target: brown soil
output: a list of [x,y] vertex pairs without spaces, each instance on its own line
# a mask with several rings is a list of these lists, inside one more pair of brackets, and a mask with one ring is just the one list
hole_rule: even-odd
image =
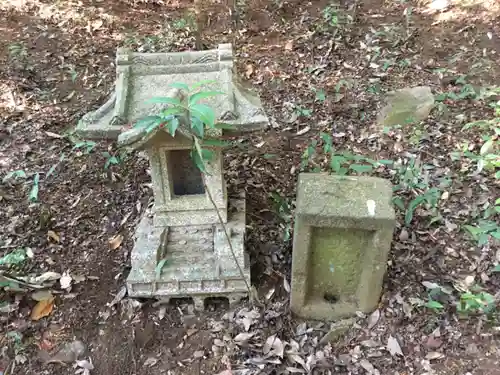
[[[323,11],[328,1],[275,1],[253,0],[242,4],[236,16],[231,17],[228,6],[217,1],[205,6],[203,41],[208,48],[224,42],[234,42],[240,76],[259,90],[273,128],[244,138],[244,147],[227,152],[226,176],[231,192],[246,191],[248,216],[247,248],[251,255],[254,284],[263,300],[270,290],[275,289],[254,328],[261,341],[255,346],[231,346],[227,339],[218,356],[213,340],[233,337],[242,329],[221,318],[225,311],[221,308],[205,314],[192,314],[188,305],[167,306],[165,313],[151,301],[134,302],[126,298],[113,307],[108,306],[125,282],[133,232],[140,214],[152,200],[146,161],[138,156],[104,169],[104,151],[113,152],[113,144],[100,144],[90,154],[74,151],[69,138],[62,136],[86,113],[104,102],[114,83],[114,57],[117,46],[169,51],[195,48],[191,4],[184,1],[28,1],[0,1],[0,123],[0,174],[23,169],[29,178],[0,184],[0,256],[16,248],[32,248],[33,258],[9,273],[20,275],[69,271],[84,278],[68,292],[54,287],[56,298],[53,313],[35,322],[29,316],[36,302],[27,294],[0,292],[1,301],[17,305],[15,311],[0,315],[2,352],[0,370],[12,374],[70,374],[76,370],[61,363],[44,364],[45,355],[76,339],[85,343],[95,368],[92,375],[159,374],[216,374],[227,369],[247,368],[249,374],[287,374],[286,365],[268,364],[262,369],[242,362],[257,355],[267,336],[275,333],[288,342],[299,323],[290,317],[283,277],[290,280],[291,242],[282,240],[284,224],[274,210],[271,192],[293,200],[303,150],[323,132],[333,133],[335,146],[381,159],[398,159],[413,154],[434,167],[433,177],[451,177],[450,198],[440,203],[441,222],[460,226],[500,195],[499,182],[483,175],[470,178],[461,171],[462,165],[450,161],[449,155],[464,139],[477,143],[480,136],[462,133],[457,115],[466,114],[468,121],[491,116],[493,111],[482,101],[470,100],[449,103],[446,115],[435,114],[422,125],[426,136],[417,144],[410,141],[413,130],[382,135],[374,123],[384,92],[407,86],[430,85],[435,93],[457,89],[442,78],[465,75],[472,85],[500,85],[500,13],[497,1],[476,1],[471,7],[452,0],[447,8],[431,13],[423,2],[373,0],[342,3],[339,12],[352,15],[352,21],[338,28],[324,28]],[[380,307],[381,317],[375,330],[369,331],[363,318],[346,338],[332,346],[336,358],[347,353],[353,358],[363,349],[361,342],[371,337],[386,343],[389,334],[397,338],[405,356],[391,356],[385,349],[368,359],[381,373],[500,374],[497,318],[472,314],[462,320],[451,306],[440,313],[409,305],[412,298],[427,298],[423,280],[451,286],[471,275],[491,294],[498,292],[498,277],[491,273],[499,243],[480,249],[463,232],[448,225],[429,225],[428,211],[421,209],[404,236],[402,215],[396,233]],[[376,31],[386,31],[378,36],[381,58],[397,62],[377,77],[369,66],[367,40]],[[366,373],[361,367],[343,367],[329,362],[316,373]],[[35,173],[41,174],[37,203],[29,203],[28,196]],[[340,79],[351,82],[340,100],[333,100]],[[120,233],[125,238],[118,249],[111,250],[107,241]],[[311,110],[311,116],[301,115],[291,121],[293,105]],[[15,347],[7,331],[22,333],[21,347]],[[316,100],[313,89],[326,91],[325,102]],[[65,155],[50,178],[46,177],[49,169]],[[412,6],[409,28],[403,12]],[[26,361],[14,365],[16,350]],[[440,352],[443,357],[430,359],[431,352]],[[279,311],[270,319],[265,311]],[[436,68],[447,69],[441,77]]]

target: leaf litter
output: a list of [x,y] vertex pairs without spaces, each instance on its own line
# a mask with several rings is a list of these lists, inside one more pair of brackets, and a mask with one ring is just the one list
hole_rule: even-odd
[[[400,241],[395,238],[387,279],[379,308],[367,318],[360,314],[345,339],[334,345],[327,343],[318,345],[325,328],[311,323],[298,322],[289,316],[287,298],[281,293],[290,291],[285,279],[269,288],[265,308],[249,308],[240,315],[236,311],[230,319],[220,319],[210,323],[214,346],[220,349],[221,357],[213,355],[222,367],[210,373],[243,374],[286,370],[290,373],[304,373],[322,370],[333,372],[364,373],[385,373],[396,371],[403,373],[432,373],[442,362],[442,351],[461,353],[449,344],[459,337],[463,340],[473,340],[474,335],[492,335],[487,327],[476,325],[471,318],[472,331],[466,324],[447,319],[453,312],[452,308],[438,318],[442,331],[441,335],[434,335],[434,323],[436,316],[415,302],[417,297],[422,301],[432,289],[420,284],[422,280],[439,285],[455,305],[453,285],[469,287],[466,277],[474,273],[474,282],[485,280],[483,274],[490,278],[488,288],[498,289],[497,279],[489,273],[491,248],[480,249],[486,255],[476,254],[475,248],[457,230],[468,215],[481,206],[474,201],[485,186],[492,195],[499,190],[481,174],[476,174],[472,180],[465,181],[466,188],[455,178],[455,184],[447,190],[446,199],[441,199],[444,219],[453,236],[447,236],[434,222],[431,226],[426,220],[430,213],[427,207],[420,207],[412,225],[403,229]],[[272,219],[263,220],[259,210],[267,199],[266,191],[281,190],[285,196],[294,197],[293,187],[298,173],[301,147],[317,134],[316,124],[324,131],[343,135],[340,146],[364,148],[367,138],[359,134],[360,124],[370,124],[374,119],[380,95],[371,93],[408,85],[431,85],[434,92],[441,89],[433,83],[436,76],[427,71],[427,62],[412,52],[428,35],[423,27],[420,35],[402,36],[405,32],[396,25],[385,25],[385,16],[401,17],[407,6],[394,3],[391,7],[371,8],[354,4],[356,27],[340,29],[341,38],[337,40],[332,32],[321,32],[321,17],[316,19],[308,6],[300,4],[286,16],[291,20],[284,25],[278,21],[278,33],[285,37],[277,45],[280,53],[286,53],[286,61],[273,53],[272,41],[266,44],[259,41],[260,33],[253,29],[238,33],[239,63],[243,68],[242,72],[261,90],[264,102],[273,120],[273,129],[278,133],[283,127],[281,109],[286,101],[292,103],[289,115],[297,129],[307,129],[307,133],[265,138],[258,141],[260,153],[276,153],[280,158],[270,167],[253,154],[253,149],[234,158],[235,167],[227,168],[233,184],[245,186],[253,216],[248,238],[252,249],[260,249],[263,242],[280,243],[269,266],[271,275],[275,270],[289,277],[290,244],[282,244],[274,232],[278,226]],[[79,192],[93,185],[106,186],[110,182],[95,176],[85,164],[77,160],[67,165],[68,172],[61,171],[61,180],[70,181],[76,204],[72,209],[83,211],[72,213],[54,199],[48,201],[59,214],[57,229],[65,225],[63,241],[65,245],[77,246],[82,258],[61,259],[53,255],[58,253],[61,239],[52,238],[45,229],[37,238],[39,222],[21,219],[20,224],[13,226],[17,233],[27,232],[31,238],[18,236],[21,247],[32,246],[35,251],[34,260],[43,266],[38,269],[37,275],[3,274],[13,280],[18,278],[30,293],[54,287],[63,275],[35,279],[46,271],[45,257],[53,257],[58,266],[57,270],[79,270],[85,266],[88,281],[95,280],[95,274],[99,275],[104,297],[98,298],[103,307],[115,291],[120,290],[108,305],[124,312],[115,318],[137,324],[146,314],[143,305],[127,297],[116,281],[117,272],[110,276],[111,268],[102,256],[94,257],[95,250],[110,240],[101,234],[134,230],[129,224],[137,219],[121,208],[137,201],[139,207],[148,201],[138,199],[137,189],[144,181],[137,182],[127,171],[119,172],[126,201],[120,201],[115,190],[112,194],[105,188],[87,190],[84,195]],[[406,131],[391,130],[397,136],[379,137],[380,148],[389,152],[388,156],[405,161],[408,155],[419,155],[437,170],[444,164],[445,174],[455,177],[456,166],[446,162],[453,143],[460,143],[454,117],[445,121],[431,114],[430,121],[422,123],[432,135],[412,145],[408,141]],[[90,72],[95,66],[103,72],[94,72],[85,77],[88,93],[99,90],[101,81],[108,85],[112,83],[113,69],[109,53],[115,46],[98,44],[107,43],[99,38],[99,43],[92,42],[92,55],[78,45],[64,59],[76,66],[84,60]],[[41,125],[41,133],[52,138],[56,147],[64,139],[47,133],[44,129],[51,129],[52,134],[63,134],[57,126],[72,116],[77,118],[91,106],[95,106],[99,98],[83,97],[75,88],[60,93],[59,101],[68,100],[60,116],[52,114],[49,118],[37,101],[36,112],[27,105],[23,113],[36,113]],[[464,52],[455,66],[447,66],[446,59],[434,56],[433,67],[438,63],[458,71],[461,63],[474,56],[474,46],[467,42],[463,51],[454,31],[450,36],[452,41],[445,44],[436,37],[434,46],[429,47],[451,55]],[[40,148],[35,135],[24,142],[24,120],[9,113],[8,127],[18,126],[11,135],[19,143],[29,143],[33,153],[47,154],[45,138]],[[71,32],[66,32],[76,40],[80,29],[98,39],[100,34],[109,31],[107,22],[100,22],[100,17],[91,16]],[[67,309],[64,318],[69,322],[94,320],[91,311],[97,307],[84,304],[98,294],[100,290],[88,290],[78,302],[85,306],[78,317],[72,321],[71,310],[66,305],[57,307]],[[409,59],[412,65],[406,70],[378,60],[378,52],[388,59],[394,51],[398,54],[395,61]],[[353,78],[359,81],[346,92],[331,95],[339,78]],[[466,103],[447,104],[452,114],[461,115],[462,109],[470,118],[478,109]],[[311,87],[325,87],[326,97],[321,105],[308,103]],[[400,342],[406,349],[429,345],[429,352],[418,351],[407,354],[411,360],[402,362]],[[108,245],[111,250],[125,245],[121,234],[112,237]],[[50,63],[54,67],[59,66],[59,54],[43,51],[44,59],[56,58]],[[165,310],[161,324],[169,324],[178,311]],[[109,258],[118,265],[123,261],[121,251],[110,251]],[[13,212],[33,212],[36,202],[30,209],[26,204],[13,207]],[[33,163],[21,156],[19,164],[27,160],[29,168],[44,164],[51,165],[51,160]],[[36,196],[40,202],[47,203],[43,189],[48,188],[41,184]],[[475,147],[479,153],[488,151],[490,144],[476,142]],[[37,82],[27,75],[20,82],[37,88]],[[258,262],[269,255],[265,251],[250,254]],[[94,224],[104,219],[110,221],[110,228],[103,229]],[[415,9],[413,14],[419,22],[428,22],[419,15],[421,9]],[[89,194],[102,202],[94,206],[85,195]],[[83,330],[92,331],[93,323],[82,323]],[[233,362],[230,367],[220,359],[227,355]],[[423,332],[422,327],[428,327],[436,341],[429,340],[429,332]],[[181,318],[187,321],[192,314],[184,310]],[[136,17],[148,27],[140,12],[135,12]],[[496,349],[483,348],[485,355],[494,353]],[[300,104],[306,110],[299,114],[294,111]],[[488,26],[476,18],[478,29]],[[188,37],[178,41],[177,50],[185,40],[189,48]],[[12,219],[10,214],[4,217],[5,227]],[[40,294],[41,301],[51,298],[49,294]],[[327,124],[335,116],[334,128]],[[79,233],[75,228],[86,228],[85,233]],[[474,38],[474,31],[468,30],[468,37]],[[280,339],[279,350],[272,346]],[[281,164],[286,164],[285,173],[280,170]],[[47,236],[51,247],[44,247]],[[46,29],[46,24],[38,24],[39,29]],[[73,278],[72,287],[76,284],[75,275],[68,275]],[[287,12],[285,3],[279,12]],[[87,46],[85,39],[81,39],[81,46]],[[57,191],[52,186],[47,195]],[[78,104],[71,110],[72,100]],[[138,8],[147,11],[147,4]],[[290,164],[297,165],[291,173]],[[61,287],[69,285],[65,281],[60,283]],[[408,20],[408,27],[412,28],[412,20]],[[66,199],[68,191],[61,189]],[[281,354],[281,346],[284,351],[282,357],[273,353]],[[394,47],[385,50],[384,44]],[[100,2],[105,9],[108,2]],[[357,62],[366,60],[366,66]],[[480,50],[476,55],[485,57]],[[283,141],[287,150],[279,145]],[[241,340],[234,340],[242,333]],[[91,241],[92,235],[99,241]],[[269,356],[265,359],[264,348]],[[36,95],[34,88],[30,95]],[[383,68],[388,64],[387,73]],[[85,183],[79,184],[80,177]],[[2,146],[10,143],[2,141]],[[47,75],[51,74],[49,65]],[[427,155],[434,154],[436,158]]]

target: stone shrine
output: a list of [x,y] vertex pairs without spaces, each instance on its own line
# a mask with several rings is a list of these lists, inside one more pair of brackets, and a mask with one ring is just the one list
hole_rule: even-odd
[[[250,285],[249,259],[244,249],[245,227],[245,199],[229,201],[223,176],[223,157],[221,148],[213,148],[213,159],[206,164],[207,174],[202,174],[191,159],[190,154],[193,142],[190,134],[180,126],[174,138],[160,126],[149,132],[143,128],[133,128],[124,131],[124,125],[132,124],[145,116],[159,113],[166,106],[147,103],[153,97],[181,97],[184,93],[171,87],[172,83],[192,84],[207,81],[201,89],[221,91],[225,94],[207,100],[221,121],[231,124],[238,131],[258,130],[269,123],[257,96],[235,82],[231,44],[222,44],[215,50],[190,52],[145,54],[119,50],[117,58],[117,80],[114,93],[102,107],[84,117],[77,127],[78,134],[91,139],[107,138],[118,139],[119,146],[134,150],[143,150],[147,153],[150,165],[155,206],[145,212],[137,228],[131,258],[132,269],[127,279],[128,294],[133,297],[159,297],[163,299],[191,297],[197,309],[204,309],[206,297],[226,297],[231,305],[249,293],[246,284]],[[221,219],[227,229],[235,256],[232,255]],[[210,129],[210,136],[221,136],[223,131]]]
[[305,318],[323,320],[335,320],[355,315],[356,311],[369,312],[375,309],[379,300],[394,228],[396,223],[394,210],[391,203],[392,187],[389,181],[372,177],[337,176],[324,173],[303,173],[299,175],[293,246],[291,297],[291,309],[297,315]]

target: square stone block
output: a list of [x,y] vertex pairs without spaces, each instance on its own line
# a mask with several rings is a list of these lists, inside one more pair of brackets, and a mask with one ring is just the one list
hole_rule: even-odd
[[396,223],[394,210],[391,202],[392,187],[389,181],[380,178],[364,177],[338,176],[320,173],[302,173],[299,177],[293,247],[291,309],[297,315],[308,319],[334,320],[355,315],[356,311],[369,312],[375,309],[379,300],[394,228]]

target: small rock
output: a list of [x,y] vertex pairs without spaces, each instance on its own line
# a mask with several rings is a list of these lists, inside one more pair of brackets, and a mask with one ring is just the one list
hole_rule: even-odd
[[330,331],[324,335],[320,341],[320,344],[325,344],[329,342],[336,341],[342,337],[351,327],[354,323],[354,319],[347,319],[337,322],[333,323],[330,328]]
[[382,109],[378,117],[379,124],[383,126],[390,126],[403,125],[418,122],[426,119],[429,115],[435,104],[434,97],[429,86],[419,86],[418,87],[404,88],[388,94],[386,106]]

